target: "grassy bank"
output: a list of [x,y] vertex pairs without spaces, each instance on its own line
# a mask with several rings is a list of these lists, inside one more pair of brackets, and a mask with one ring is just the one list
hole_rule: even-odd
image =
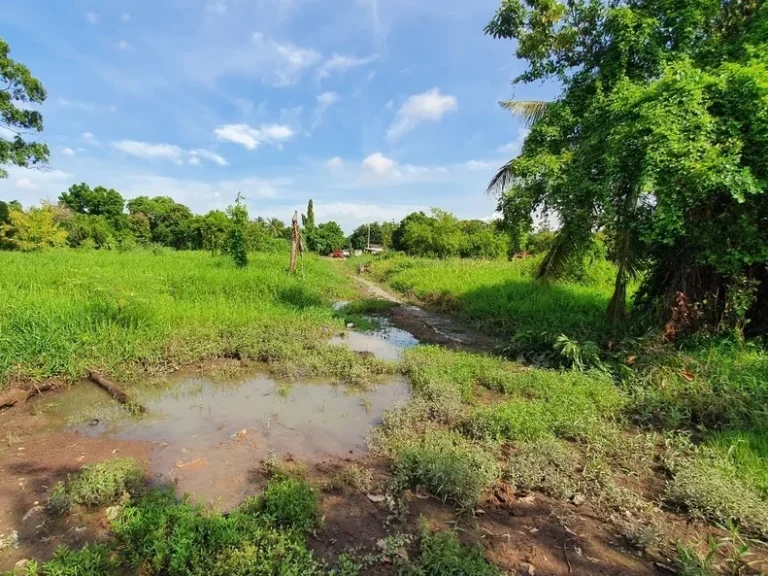
[[[279,364],[288,373],[300,370],[338,372],[355,360],[337,349],[330,352],[322,347],[324,330],[331,326],[342,326],[329,305],[335,300],[351,296],[348,279],[322,259],[310,255],[303,260],[304,275],[287,275],[287,254],[253,254],[247,269],[236,269],[229,259],[201,252],[149,251],[127,252],[61,250],[29,254],[0,252],[0,294],[0,388],[12,378],[81,377],[95,367],[127,378],[138,371],[164,370],[212,356],[233,356]],[[303,368],[295,363],[302,358]]]

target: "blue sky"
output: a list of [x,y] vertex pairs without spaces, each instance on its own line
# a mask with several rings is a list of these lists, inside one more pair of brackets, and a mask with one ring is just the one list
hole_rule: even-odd
[[13,58],[27,65],[47,88],[44,139],[51,148],[51,167],[45,171],[11,169],[9,178],[0,182],[0,200],[19,199],[26,205],[57,196],[75,181],[114,187],[126,197],[168,195],[200,212],[226,207],[241,190],[252,214],[287,219],[313,197],[318,221],[336,220],[348,231],[363,221],[397,219],[412,211],[437,206],[469,219],[491,217],[495,204],[484,196],[484,188],[496,168],[519,150],[525,127],[495,104],[500,98],[553,98],[556,88],[544,85],[511,87],[511,81],[525,66],[514,57],[514,43],[484,36],[482,30],[500,4],[497,0],[137,0],[11,0],[0,13],[3,37],[10,43]]

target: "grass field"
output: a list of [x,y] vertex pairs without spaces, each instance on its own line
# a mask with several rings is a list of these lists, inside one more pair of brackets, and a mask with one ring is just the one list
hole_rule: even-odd
[[[263,362],[279,373],[323,375],[364,385],[386,370],[406,373],[413,387],[410,402],[389,411],[371,439],[372,449],[392,464],[388,499],[394,522],[408,514],[404,490],[425,490],[452,506],[458,518],[472,515],[485,494],[501,482],[519,491],[535,490],[564,501],[582,495],[631,542],[663,541],[675,546],[674,529],[659,518],[658,509],[682,513],[709,523],[736,527],[744,537],[768,538],[768,433],[762,419],[768,399],[768,357],[759,344],[709,340],[677,349],[646,336],[635,348],[606,356],[602,347],[609,334],[602,317],[613,283],[611,266],[600,263],[569,283],[543,285],[532,281],[535,260],[508,262],[441,261],[395,257],[371,261],[372,277],[439,310],[459,316],[503,341],[536,347],[563,333],[585,357],[585,341],[600,349],[596,361],[532,366],[512,359],[421,345],[409,351],[397,367],[326,344],[330,330],[341,329],[346,318],[372,311],[371,301],[361,301],[343,265],[314,257],[305,258],[303,277],[285,273],[285,254],[253,254],[246,270],[236,269],[227,258],[192,252],[144,251],[124,253],[64,250],[30,254],[0,253],[0,290],[7,296],[0,305],[0,382],[57,376],[76,379],[95,367],[131,380],[210,357],[225,356]],[[88,469],[51,491],[48,509],[64,515],[74,506],[107,506],[126,492],[139,491],[110,524],[116,546],[93,545],[80,551],[64,549],[46,564],[31,567],[28,574],[108,574],[119,566],[137,568],[148,574],[204,573],[219,574],[273,573],[281,562],[290,573],[350,576],[366,572],[363,558],[341,555],[336,566],[323,565],[308,548],[307,534],[319,528],[317,505],[320,491],[329,487],[366,485],[366,471],[357,468],[315,486],[280,469],[273,470],[267,490],[226,516],[175,499],[169,492],[146,492],[134,466],[124,459]],[[397,569],[399,574],[498,574],[477,549],[463,547],[454,535],[425,532],[415,537],[412,557]],[[712,574],[716,571],[685,571],[701,559],[693,549],[682,547],[675,567],[680,574]],[[718,555],[738,553],[741,535],[718,545]],[[340,316],[330,304],[343,298],[355,301]],[[629,367],[620,358],[630,353],[639,356]]]
[[341,327],[330,306],[334,301],[352,295],[347,279],[316,256],[305,257],[303,276],[292,277],[286,273],[287,256],[282,254],[253,254],[249,268],[240,271],[225,257],[215,258],[204,252],[142,251],[123,253],[104,251],[59,251],[26,254],[0,251],[0,294],[0,386],[13,378],[81,377],[95,367],[127,378],[140,371],[163,370],[213,356],[237,356],[281,365],[283,370],[299,370],[292,360],[301,358],[309,372],[340,369],[352,359],[324,357],[322,332],[329,326]]

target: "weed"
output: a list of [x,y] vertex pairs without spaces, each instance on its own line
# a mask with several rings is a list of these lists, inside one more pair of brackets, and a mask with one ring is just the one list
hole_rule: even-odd
[[672,470],[673,477],[668,483],[666,491],[666,500],[684,508],[697,517],[722,523],[738,525],[746,532],[762,537],[768,536],[768,505],[754,489],[739,479],[732,465],[726,460],[712,453],[703,450],[694,457],[680,460]]
[[[56,550],[52,559],[43,565],[42,572],[45,576],[106,576],[116,573],[120,565],[120,561],[116,554],[105,545],[94,544],[84,546],[81,550],[75,551],[63,545]],[[38,573],[37,566],[28,567],[25,572],[25,576]]]
[[658,526],[653,523],[646,523],[635,521],[630,521],[621,526],[621,533],[627,543],[636,548],[640,549],[644,549],[656,546],[663,542],[663,536]]
[[266,515],[279,527],[293,528],[305,532],[310,530],[317,526],[319,518],[318,507],[318,496],[314,489],[305,482],[291,478],[280,478],[270,482],[262,497],[261,511]]
[[715,576],[714,556],[717,548],[710,545],[707,555],[702,556],[694,549],[678,541],[676,547],[677,555],[673,562],[673,567],[679,576]]
[[85,466],[79,474],[68,480],[66,491],[73,503],[89,506],[101,506],[114,503],[125,493],[134,493],[142,487],[144,482],[144,474],[133,459],[114,459],[90,466]]
[[342,491],[346,487],[352,488],[353,490],[365,492],[370,490],[373,480],[373,476],[371,470],[359,467],[355,465],[349,465],[339,472],[335,474],[324,483],[323,489],[327,491],[334,492]]
[[423,484],[437,497],[454,502],[461,512],[471,512],[481,493],[498,479],[499,471],[495,456],[483,447],[467,440],[459,434],[437,430],[428,433],[422,438],[398,447],[395,454],[394,468],[395,482],[400,486],[405,487]]
[[445,575],[462,576],[499,576],[500,572],[493,566],[485,560],[482,549],[478,546],[464,547],[453,532],[438,532],[436,533],[424,533],[419,541],[420,556],[417,562],[410,564],[398,573],[402,576],[441,576]]
[[552,438],[529,443],[525,443],[512,453],[508,459],[505,479],[516,488],[526,490],[537,490],[554,497],[563,499],[568,498],[578,491],[580,479],[580,466],[578,453],[563,443]]
[[62,482],[58,482],[48,497],[47,509],[54,515],[64,515],[70,511],[72,504],[72,498],[68,493],[65,484]]
[[[272,510],[272,516],[259,506],[238,508],[225,516],[179,500],[169,491],[155,491],[140,499],[126,504],[112,527],[127,563],[140,569],[141,573],[151,576],[167,575],[246,576],[252,574],[285,574],[318,575],[322,573],[320,566],[306,546],[304,534],[300,530],[309,523],[293,515],[300,509],[293,504],[281,505],[298,498],[287,496],[290,492],[296,494],[293,487],[284,486],[271,494],[271,504],[263,504]],[[289,524],[293,529],[281,529],[275,524],[276,519]]]

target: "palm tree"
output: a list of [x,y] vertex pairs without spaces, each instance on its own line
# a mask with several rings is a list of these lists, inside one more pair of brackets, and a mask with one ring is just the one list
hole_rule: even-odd
[[[616,329],[626,320],[626,293],[629,282],[639,276],[643,265],[640,242],[632,223],[635,218],[640,196],[638,187],[632,187],[624,196],[624,201],[614,223],[614,261],[617,267],[617,274],[613,294],[606,312],[609,323]],[[579,220],[571,215],[563,223],[552,246],[542,261],[537,274],[538,279],[561,277],[570,261],[579,254],[581,247],[588,241],[589,231],[575,224]],[[550,103],[546,101],[530,101],[512,100],[498,102],[501,107],[522,118],[529,128],[542,119],[548,111]],[[487,193],[502,200],[504,194],[514,184],[515,178],[512,170],[514,159],[511,159],[498,170],[487,187]]]
[[[504,109],[519,117],[530,127],[544,116],[550,103],[546,101],[533,101],[511,100],[509,101],[499,101],[498,104]],[[514,182],[514,177],[511,170],[513,159],[501,167],[493,177],[487,188],[487,193],[492,196],[500,198],[505,191],[509,189]]]

